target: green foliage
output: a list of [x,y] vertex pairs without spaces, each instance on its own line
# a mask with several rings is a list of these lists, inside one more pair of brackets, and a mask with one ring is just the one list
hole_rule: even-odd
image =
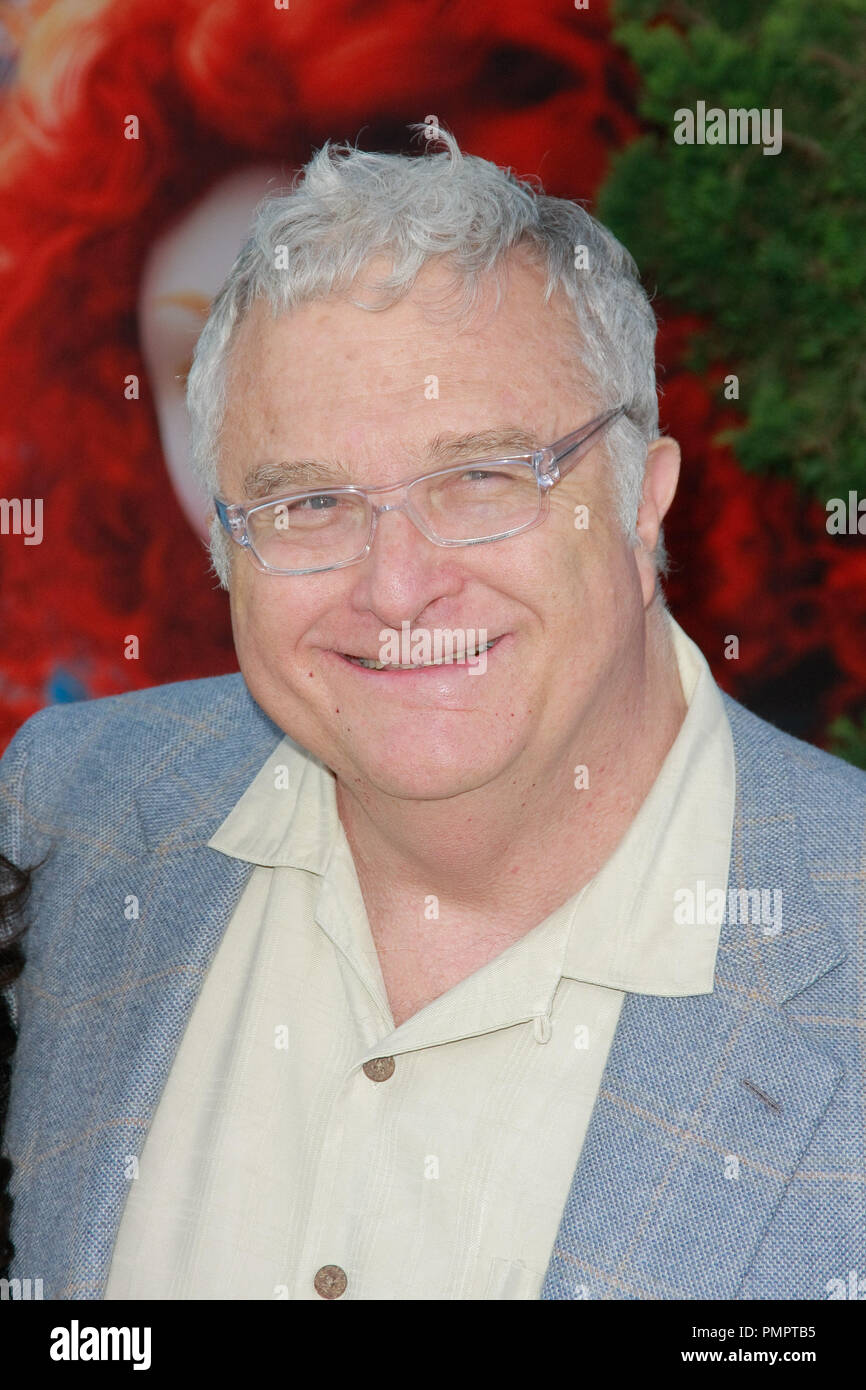
[[[699,314],[706,325],[695,337],[689,365],[702,372],[711,362],[740,377],[738,407],[747,423],[730,438],[744,468],[789,476],[822,503],[853,488],[866,492],[866,0],[666,0],[616,0],[614,39],[628,50],[640,78],[639,108],[648,133],[619,154],[599,200],[599,214],[636,257],[646,283],[674,308]],[[765,155],[761,145],[674,143],[675,112],[701,101],[709,108],[782,108],[783,146],[777,155]]]
[[830,726],[828,732],[830,738],[829,751],[866,770],[866,713],[861,715],[859,724],[847,717],[842,717],[834,721]]

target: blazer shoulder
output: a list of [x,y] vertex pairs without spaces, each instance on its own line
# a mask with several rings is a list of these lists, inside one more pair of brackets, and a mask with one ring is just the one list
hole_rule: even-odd
[[49,833],[62,817],[64,824],[105,814],[107,807],[120,808],[136,785],[203,759],[214,767],[263,758],[283,734],[253,699],[239,674],[179,682],[102,698],[43,708],[23,723],[0,760],[0,821],[12,826],[3,833],[0,849],[12,858],[22,844],[24,826]]
[[798,789],[809,790],[812,797],[843,794],[862,808],[866,808],[866,771],[810,743],[804,741],[778,728],[750,711],[729,696],[723,695],[739,756],[766,762],[774,759],[783,761]]
[[245,725],[276,728],[252,698],[239,672],[231,675],[176,682],[89,700],[48,706],[36,712],[21,725],[3,756],[3,761],[19,762],[33,752],[53,749],[54,744],[61,744],[68,755],[74,755],[78,744],[102,750],[113,742],[143,736],[148,745],[169,744],[193,733],[212,738]]
[[831,876],[838,885],[838,896],[847,898],[849,909],[862,888],[864,827],[866,823],[866,771],[774,727],[725,696],[733,735],[739,788],[743,810],[753,830],[775,824],[780,837],[786,824],[798,826],[796,844],[813,879],[825,881]]

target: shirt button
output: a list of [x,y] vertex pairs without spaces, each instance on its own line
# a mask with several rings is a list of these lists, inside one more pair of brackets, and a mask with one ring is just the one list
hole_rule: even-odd
[[345,1292],[347,1285],[347,1277],[343,1269],[335,1265],[328,1265],[320,1268],[317,1272],[314,1279],[314,1286],[318,1294],[325,1299],[331,1300],[339,1298]]
[[393,1075],[395,1068],[395,1062],[392,1056],[373,1059],[363,1064],[363,1071],[371,1081],[381,1082],[387,1080]]

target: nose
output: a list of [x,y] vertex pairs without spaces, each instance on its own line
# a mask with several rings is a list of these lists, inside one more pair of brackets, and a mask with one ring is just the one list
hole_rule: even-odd
[[[373,506],[373,529],[369,559],[374,559],[378,555],[380,559],[387,560],[389,556],[393,561],[410,562],[422,554],[429,553],[432,559],[443,550],[430,541],[416,521],[405,497],[399,500]],[[381,519],[386,513],[402,513],[401,521],[390,522],[382,526]]]
[[[464,581],[459,572],[459,563],[454,551],[436,545],[425,536],[406,509],[403,501],[375,506],[374,527],[370,550],[363,564],[353,571],[356,581],[354,601],[377,615],[384,625],[398,628],[403,620],[413,621],[437,599],[457,594]],[[384,519],[385,512],[404,512],[401,518]]]

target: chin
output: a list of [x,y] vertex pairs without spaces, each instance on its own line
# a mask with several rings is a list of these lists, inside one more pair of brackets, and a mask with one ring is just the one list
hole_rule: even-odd
[[353,776],[349,777],[349,785],[357,785],[355,778],[360,774],[362,781],[379,793],[399,799],[414,800],[437,800],[451,798],[477,789],[487,784],[503,771],[502,762],[480,761],[467,765],[467,761],[446,763],[434,754],[428,758],[417,752],[410,758],[399,762],[393,757],[367,765],[366,760],[356,763]]

